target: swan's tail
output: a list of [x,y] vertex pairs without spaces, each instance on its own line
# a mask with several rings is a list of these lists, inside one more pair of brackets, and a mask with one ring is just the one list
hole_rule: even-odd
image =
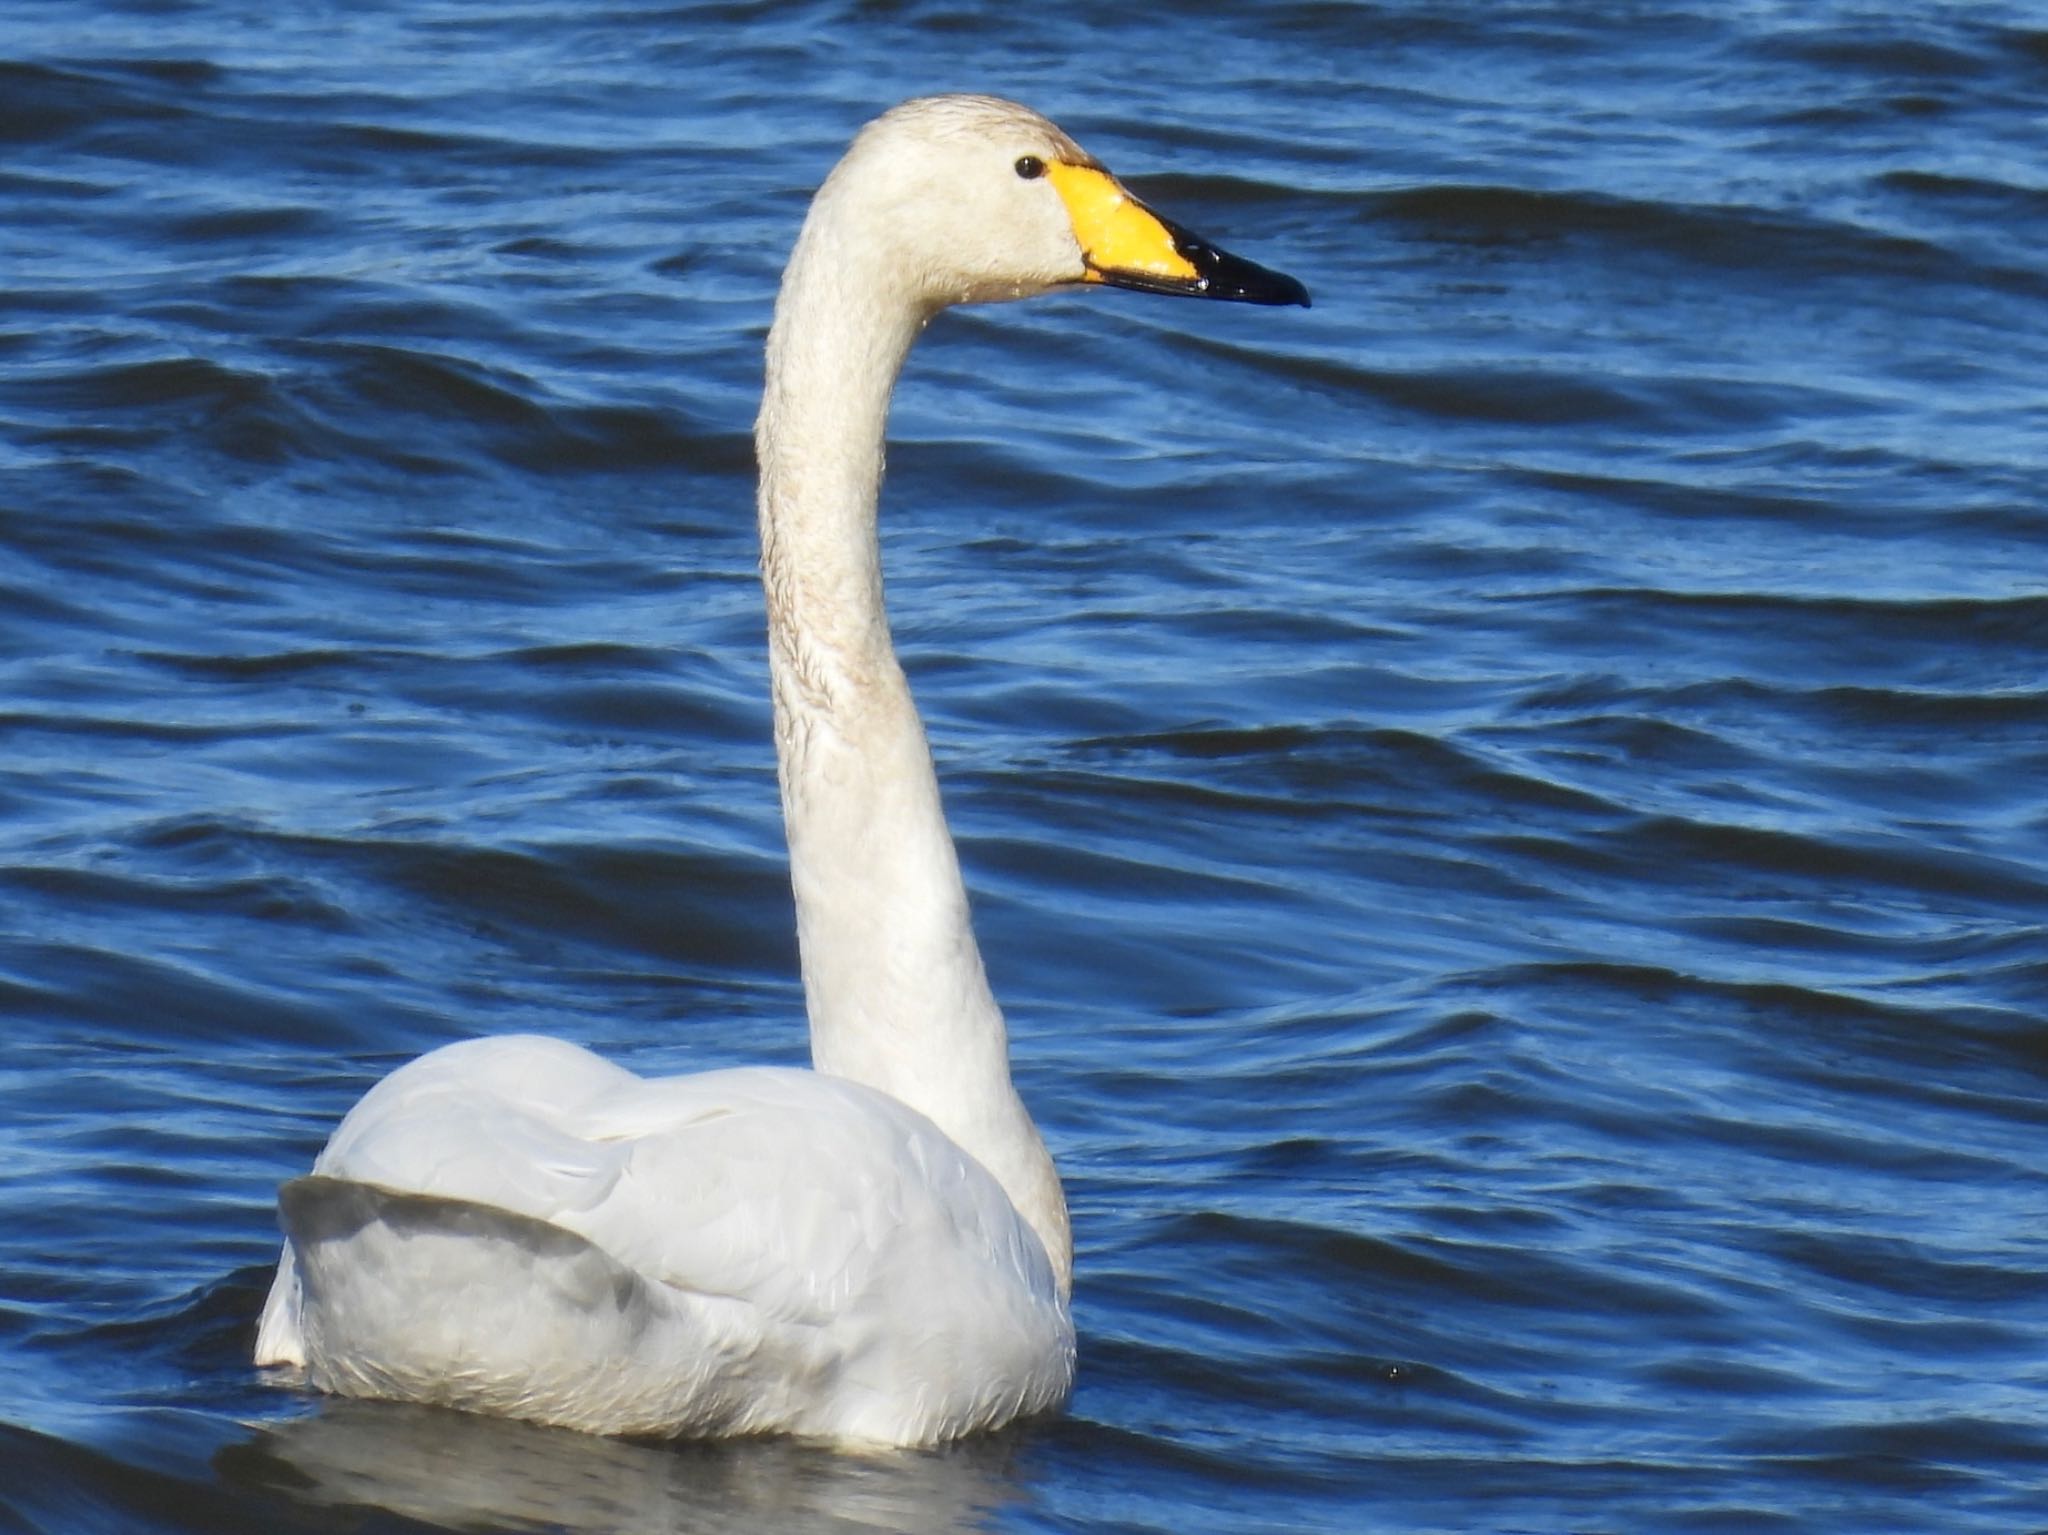
[[294,1248],[287,1240],[262,1313],[254,1353],[254,1363],[258,1366],[305,1366],[305,1356],[300,1324],[300,1289]]
[[483,1204],[316,1175],[290,1181],[280,1189],[280,1211],[289,1242],[259,1336],[257,1362],[302,1363],[311,1386],[337,1394],[413,1401],[576,1427],[628,1432],[643,1412],[650,1427],[673,1424],[675,1380],[660,1402],[625,1401],[645,1374],[616,1367],[642,1353],[648,1334],[677,1319],[672,1298],[581,1236],[549,1223]]

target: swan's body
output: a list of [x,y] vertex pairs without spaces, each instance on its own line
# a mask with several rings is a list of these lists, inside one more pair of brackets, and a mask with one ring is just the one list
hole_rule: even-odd
[[815,1071],[756,1068],[646,1081],[567,1043],[522,1036],[449,1045],[398,1070],[363,1097],[280,1204],[287,1242],[258,1333],[257,1362],[299,1365],[320,1390],[447,1404],[606,1433],[715,1434],[779,1431],[849,1442],[928,1444],[1057,1405],[1072,1384],[1071,1237],[1056,1168],[1010,1080],[1004,1022],[985,979],[923,732],[888,636],[874,523],[888,398],[908,346],[938,308],[1087,281],[1257,302],[1307,302],[1298,284],[1215,251],[1151,215],[1044,118],[991,97],[943,97],[908,103],[869,125],[815,198],[776,305],[758,433],[761,523],[776,731]]

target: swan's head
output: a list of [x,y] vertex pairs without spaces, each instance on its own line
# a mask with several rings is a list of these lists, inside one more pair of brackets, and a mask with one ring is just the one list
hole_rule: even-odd
[[1021,297],[1066,285],[1101,284],[1166,294],[1254,303],[1308,305],[1307,290],[1295,279],[1237,258],[1160,216],[1132,197],[1105,168],[1053,124],[1028,108],[992,96],[948,95],[906,101],[866,126],[818,195],[812,222],[829,213],[839,239],[868,247],[860,254],[881,259],[888,283],[908,290],[924,307]]

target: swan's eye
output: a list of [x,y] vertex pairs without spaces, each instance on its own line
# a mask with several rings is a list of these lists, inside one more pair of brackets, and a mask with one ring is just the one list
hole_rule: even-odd
[[1028,180],[1038,178],[1044,174],[1045,164],[1038,156],[1026,155],[1019,158],[1015,163],[1015,171],[1020,178]]

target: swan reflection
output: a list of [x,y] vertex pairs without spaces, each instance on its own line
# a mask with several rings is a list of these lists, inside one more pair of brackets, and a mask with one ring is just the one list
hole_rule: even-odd
[[373,1508],[449,1529],[575,1530],[584,1535],[688,1535],[804,1529],[933,1532],[971,1528],[1022,1496],[1007,1469],[1018,1442],[1014,1434],[973,1440],[939,1450],[851,1455],[783,1439],[651,1443],[617,1440],[437,1408],[336,1398],[304,1417],[260,1426],[250,1440],[219,1452],[214,1466],[224,1482],[304,1508],[335,1510]]

